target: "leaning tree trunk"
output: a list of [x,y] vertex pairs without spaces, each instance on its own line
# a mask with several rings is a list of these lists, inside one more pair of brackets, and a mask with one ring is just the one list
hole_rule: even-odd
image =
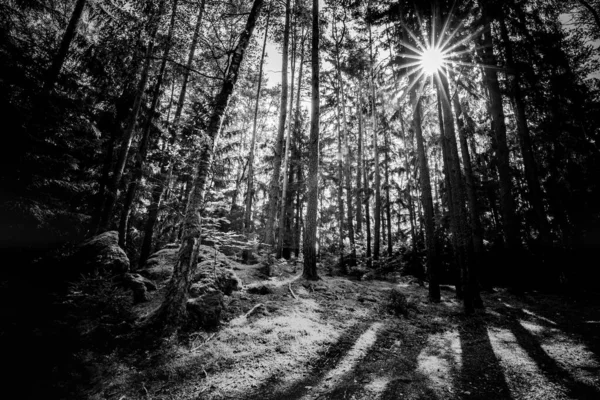
[[119,229],[119,245],[124,249],[126,244],[127,228],[132,205],[134,201],[140,183],[143,175],[143,170],[146,159],[149,146],[150,133],[155,112],[160,98],[160,94],[170,50],[178,4],[178,0],[174,0],[173,3],[170,23],[165,47],[153,93],[152,101],[145,124],[136,158],[131,181],[126,194],[121,214]]
[[67,54],[76,32],[77,26],[81,18],[82,13],[86,3],[86,0],[77,0],[67,28],[64,34],[58,51],[54,58],[50,68],[46,74],[43,90],[46,94],[51,92],[53,90],[63,65],[66,59]]
[[211,163],[214,141],[218,136],[229,100],[238,79],[239,70],[263,5],[263,0],[255,0],[251,10],[244,30],[241,34],[237,45],[233,52],[230,63],[222,88],[215,99],[213,111],[210,117],[206,131],[206,140],[202,147],[191,199],[185,218],[185,232],[172,277],[167,286],[164,300],[159,308],[148,321],[149,328],[166,332],[171,331],[187,318],[186,304],[189,289],[193,275],[196,269],[201,238],[201,223],[200,210],[203,203],[205,186]]
[[290,0],[286,0],[285,26],[284,31],[282,55],[282,87],[278,131],[274,150],[273,171],[269,189],[269,203],[266,229],[265,232],[265,243],[273,247],[275,244],[275,222],[277,211],[277,206],[279,199],[279,181],[281,172],[281,168],[285,126],[287,114],[288,84],[288,63],[290,20]]
[[309,153],[309,167],[307,181],[308,197],[307,206],[306,221],[304,227],[303,250],[304,260],[303,275],[306,279],[313,280],[318,280],[317,267],[317,255],[316,251],[317,233],[318,191],[319,159],[319,119],[320,115],[319,74],[319,0],[313,0],[312,9],[312,41],[311,54],[312,74],[311,83],[312,87],[311,112],[311,127],[308,147]]
[[[162,162],[160,174],[152,192],[152,198],[148,213],[148,217],[144,229],[144,238],[140,254],[140,263],[145,262],[152,250],[152,246],[154,227],[157,221],[162,198],[168,182],[172,173],[172,158],[170,155],[167,161]],[[205,6],[205,0],[201,0],[199,7],[197,19],[186,66],[183,73],[183,78],[176,110],[174,116],[173,123],[170,127],[170,132],[171,136],[170,143],[172,146],[176,140],[179,125],[185,101],[190,72],[193,63]]]

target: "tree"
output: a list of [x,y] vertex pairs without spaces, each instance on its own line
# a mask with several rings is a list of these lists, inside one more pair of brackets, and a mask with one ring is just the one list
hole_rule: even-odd
[[318,193],[319,157],[319,103],[320,99],[319,90],[319,0],[313,0],[312,7],[312,39],[311,56],[312,76],[311,80],[312,94],[311,104],[312,108],[311,113],[311,125],[309,143],[309,165],[307,181],[308,193],[307,209],[304,227],[303,249],[304,261],[303,275],[306,279],[313,280],[318,280],[317,268],[316,245]]
[[210,167],[214,142],[221,128],[228,102],[239,76],[239,70],[263,5],[264,0],[255,0],[247,20],[245,28],[241,34],[230,61],[226,78],[220,91],[216,96],[202,147],[190,203],[185,218],[185,233],[171,280],[169,281],[163,302],[160,307],[148,320],[148,325],[154,329],[168,331],[174,328],[186,318],[186,302],[190,285],[197,263],[200,243],[201,221],[200,213],[203,202],[208,171]]

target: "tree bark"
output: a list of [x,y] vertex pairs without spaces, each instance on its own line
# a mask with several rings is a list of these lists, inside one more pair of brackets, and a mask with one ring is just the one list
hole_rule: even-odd
[[281,168],[285,126],[287,114],[288,84],[288,61],[290,21],[290,0],[286,0],[285,24],[284,31],[282,55],[282,87],[278,131],[274,150],[273,169],[273,173],[269,189],[269,201],[268,216],[265,234],[265,242],[273,248],[275,245],[275,221],[277,213],[277,207],[279,199],[279,181],[281,173]]
[[319,160],[319,118],[320,114],[319,75],[319,0],[313,0],[312,7],[312,40],[311,55],[312,73],[311,84],[312,88],[311,111],[311,124],[310,137],[308,145],[309,153],[309,167],[307,181],[308,195],[306,219],[304,230],[303,250],[304,260],[303,276],[307,279],[312,280],[318,280],[317,268],[316,245],[317,234],[318,190]]
[[208,174],[210,168],[214,142],[218,136],[229,100],[239,76],[239,70],[263,5],[263,0],[255,0],[247,20],[246,25],[233,52],[222,88],[215,98],[213,110],[209,119],[206,134],[207,141],[202,146],[201,153],[189,206],[185,218],[185,232],[172,277],[167,286],[164,300],[159,308],[148,320],[148,328],[164,333],[171,332],[187,317],[186,303],[191,280],[196,269],[201,238],[201,218],[200,214],[204,198],[204,191]]

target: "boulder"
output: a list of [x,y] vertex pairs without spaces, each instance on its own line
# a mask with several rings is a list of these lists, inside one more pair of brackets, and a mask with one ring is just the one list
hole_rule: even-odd
[[223,294],[217,291],[209,292],[197,298],[187,300],[186,307],[190,321],[193,325],[205,328],[212,328],[219,325],[221,313],[225,309]]
[[203,285],[211,285],[216,289],[229,296],[234,291],[238,291],[242,289],[242,282],[233,270],[220,268],[216,269],[216,278],[214,272],[207,268],[201,268],[196,273],[192,281],[201,283]]
[[192,298],[196,298],[210,292],[217,291],[217,288],[211,283],[196,282],[191,285],[189,292],[189,296]]
[[94,272],[107,272],[113,274],[122,274],[127,272],[130,266],[130,262],[124,250],[119,247],[118,242],[118,231],[108,231],[87,240],[80,244],[72,257],[71,261],[78,270],[85,273]]
[[126,273],[121,276],[120,280],[123,286],[131,289],[133,293],[134,304],[149,301],[148,291],[153,291],[157,290],[156,284],[147,278],[139,274],[135,273]]

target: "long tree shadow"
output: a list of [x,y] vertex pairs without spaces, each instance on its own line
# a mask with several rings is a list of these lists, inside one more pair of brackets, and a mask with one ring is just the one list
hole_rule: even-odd
[[526,320],[531,316],[516,307],[507,312],[508,318],[505,322],[505,326],[510,329],[516,338],[517,342],[527,353],[536,364],[539,369],[552,381],[565,387],[567,393],[571,398],[582,399],[596,399],[600,398],[600,388],[585,383],[578,380],[574,379],[573,375],[543,349],[539,338],[537,338],[519,322],[519,319]]
[[352,348],[357,338],[369,329],[370,323],[359,323],[346,330],[333,345],[329,346],[316,360],[312,361],[308,370],[305,378],[297,381],[290,385],[285,376],[277,375],[272,375],[258,387],[240,400],[251,400],[255,399],[266,400],[287,399],[291,400],[298,399],[304,396],[313,386],[317,385],[324,375],[335,367]]
[[526,308],[544,319],[553,321],[556,325],[556,327],[567,333],[575,334],[581,341],[585,342],[588,349],[592,352],[600,359],[600,295],[587,293],[575,294],[568,295],[546,294],[539,293],[532,295],[528,295],[520,299]]
[[487,400],[494,399],[512,399],[511,394],[500,363],[494,352],[488,333],[486,321],[480,315],[466,316],[457,316],[460,324],[459,333],[462,355],[462,367],[459,374],[460,387],[463,399],[483,399]]

